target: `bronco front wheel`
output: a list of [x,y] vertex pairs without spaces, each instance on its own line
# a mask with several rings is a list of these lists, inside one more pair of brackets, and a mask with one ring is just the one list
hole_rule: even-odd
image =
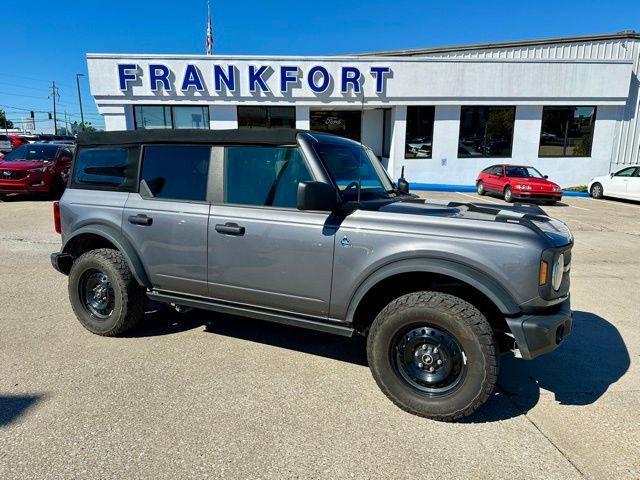
[[405,295],[393,301],[382,310],[373,322],[367,341],[368,360],[374,378],[382,390],[394,403],[407,412],[441,421],[452,421],[471,414],[487,400],[495,386],[498,370],[498,357],[493,333],[490,325],[482,313],[469,303],[457,297],[439,292],[422,291]]

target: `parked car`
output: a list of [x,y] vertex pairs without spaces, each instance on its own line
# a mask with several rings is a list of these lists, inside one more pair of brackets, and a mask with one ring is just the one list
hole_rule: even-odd
[[9,152],[13,149],[13,145],[11,140],[7,135],[1,134],[0,135],[0,153],[5,153]]
[[60,202],[54,203],[54,227],[62,234],[61,250],[51,255],[54,268],[68,276],[69,300],[80,323],[96,335],[115,336],[134,328],[143,318],[147,298],[170,305],[236,314],[348,336],[357,333],[367,336],[367,355],[372,374],[383,392],[397,405],[411,413],[441,420],[455,420],[470,414],[489,398],[497,379],[500,351],[515,349],[528,360],[557,348],[571,331],[572,317],[569,300],[572,235],[563,223],[549,217],[537,206],[478,206],[470,203],[432,204],[409,193],[409,184],[403,177],[394,185],[371,149],[353,141],[328,134],[287,129],[147,130],[80,134],[69,185]]
[[554,182],[549,181],[547,176],[542,174],[536,169],[530,166],[523,166],[502,164],[488,167],[481,171],[476,181],[477,192],[479,195],[492,194],[500,195],[506,201],[511,203],[516,200],[538,200],[545,201],[550,204],[554,204],[562,198],[562,188]]
[[591,197],[598,199],[605,196],[631,200],[640,200],[640,166],[630,166],[605,176],[600,176],[593,178],[587,187]]
[[28,140],[21,135],[13,134],[7,134],[7,136],[10,140],[12,143],[12,148],[14,149],[29,143]]
[[0,196],[12,193],[33,194],[44,194],[57,198],[61,195],[66,183],[72,157],[72,150],[65,145],[49,144],[27,144],[13,150],[0,160]]

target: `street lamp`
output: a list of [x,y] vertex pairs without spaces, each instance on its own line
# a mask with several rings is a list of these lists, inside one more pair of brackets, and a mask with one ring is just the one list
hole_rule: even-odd
[[82,130],[86,129],[85,128],[83,113],[82,106],[82,101],[80,88],[79,77],[84,76],[86,76],[85,75],[81,73],[77,73],[76,75],[77,87],[78,98],[80,111]]

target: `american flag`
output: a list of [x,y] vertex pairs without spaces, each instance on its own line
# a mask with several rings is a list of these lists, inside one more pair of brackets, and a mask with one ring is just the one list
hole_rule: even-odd
[[208,55],[212,55],[213,43],[213,39],[211,19],[210,8],[209,1],[208,3],[208,15],[207,19],[206,42],[206,54]]

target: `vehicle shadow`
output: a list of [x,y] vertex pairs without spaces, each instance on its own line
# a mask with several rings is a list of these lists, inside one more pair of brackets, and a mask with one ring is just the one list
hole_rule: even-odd
[[5,427],[26,413],[30,409],[34,407],[36,403],[42,399],[42,395],[4,395],[0,394],[0,427]]
[[8,194],[0,197],[0,203],[7,203],[27,201],[38,201],[45,202],[52,201],[52,199],[47,197],[47,195],[43,194],[33,194],[29,195],[25,194]]
[[[593,403],[627,372],[630,364],[630,357],[624,342],[616,327],[601,317],[590,312],[574,311],[573,332],[556,351],[531,360],[522,360],[509,353],[502,354],[498,385],[488,402],[474,414],[462,421],[466,423],[484,423],[504,420],[525,414],[538,403],[541,389],[553,393],[557,402],[563,405],[587,405]],[[164,305],[157,305],[147,311],[144,321],[140,328],[130,334],[131,337],[145,337],[172,334],[203,327],[205,332],[283,348],[367,367],[366,340],[359,335],[349,338],[242,317],[197,310],[181,314]]]
[[[539,402],[541,388],[553,394],[556,401],[562,405],[585,405],[592,404],[602,396],[610,386],[619,380],[629,368],[630,358],[625,343],[616,327],[601,317],[590,312],[574,311],[573,332],[557,350],[532,360],[516,359],[512,353],[502,355],[498,385],[493,397],[481,410],[467,419],[468,422],[484,422],[501,420],[526,413]],[[500,397],[506,397],[515,407],[514,409],[501,407]]]

